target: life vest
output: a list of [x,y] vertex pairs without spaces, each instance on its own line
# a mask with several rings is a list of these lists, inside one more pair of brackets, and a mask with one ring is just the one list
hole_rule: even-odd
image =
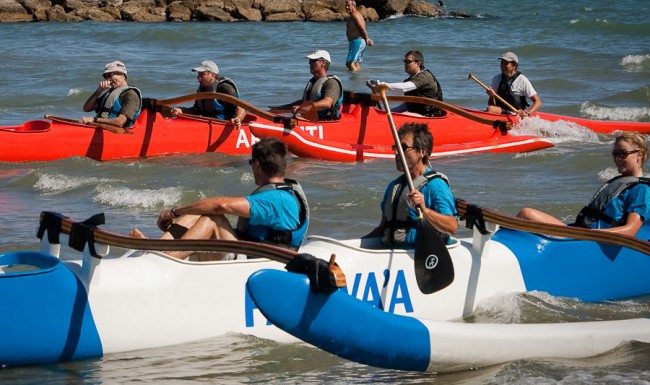
[[[223,120],[233,118],[235,113],[234,109],[231,111],[227,111],[226,103],[216,99],[201,99],[196,101],[196,107],[198,110],[200,115],[204,116],[208,116]],[[216,92],[228,94],[222,91],[222,84],[230,84],[236,91],[236,97],[240,99],[240,93],[235,83],[230,79],[226,77],[218,77],[214,83],[207,87],[199,87],[198,92]]]
[[126,85],[105,91],[98,99],[97,117],[106,118],[116,118],[122,109],[120,98],[121,95],[129,90],[134,90],[138,95],[140,104],[138,110],[132,120],[128,120],[124,127],[131,127],[137,119],[142,109],[142,97],[141,92],[138,88]]
[[271,243],[280,246],[296,249],[299,247],[303,240],[307,231],[309,223],[309,208],[307,200],[301,185],[296,181],[285,177],[285,183],[271,183],[256,189],[251,195],[262,193],[267,191],[280,189],[291,192],[295,196],[299,203],[299,222],[298,227],[294,230],[281,230],[273,229],[267,226],[256,225],[252,226],[248,224],[249,219],[244,219],[246,232],[242,237],[253,241]]
[[[415,96],[429,98],[441,101],[443,101],[442,89],[437,79],[428,69],[424,69],[417,74],[412,78],[405,79],[405,82],[410,81],[419,76],[425,71],[431,74],[437,88],[430,87],[412,90],[404,93],[407,96]],[[436,107],[419,103],[406,103],[407,109],[409,112],[418,113],[424,116],[444,116],[444,111]]]
[[[407,231],[417,227],[417,221],[408,215],[410,207],[408,199],[409,190],[403,174],[398,181],[394,185],[389,197],[384,204],[383,213],[385,219],[386,229],[383,240],[387,243],[399,243],[405,240]],[[435,171],[430,171],[413,179],[414,189],[419,190],[432,180],[438,178],[442,178],[449,186],[449,181],[446,175]],[[446,245],[449,238],[448,234],[441,233],[434,229]]]
[[[512,91],[512,85],[515,80],[521,73],[517,71],[510,79],[506,79],[502,73],[501,75],[501,79],[498,87],[497,94],[503,98],[507,102],[518,110],[527,108],[529,105],[525,96],[515,96]],[[503,108],[507,108],[506,105],[497,99],[497,105]]]
[[619,221],[604,214],[605,208],[610,201],[619,195],[624,191],[641,183],[650,185],[650,179],[643,177],[636,177],[620,175],[606,182],[594,195],[590,201],[579,213],[576,219],[575,226],[587,228],[592,228],[592,224],[600,220],[608,224],[612,227],[620,226],[625,223],[627,215],[626,213]]
[[340,111],[343,100],[343,89],[341,80],[336,75],[328,75],[319,79],[314,82],[312,78],[307,84],[304,90],[302,100],[315,102],[320,100],[323,98],[322,89],[325,82],[330,79],[334,79],[338,82],[341,89],[341,93],[338,99],[334,101],[332,107],[326,110],[322,110],[318,111],[318,116],[319,120],[335,120],[340,118]]

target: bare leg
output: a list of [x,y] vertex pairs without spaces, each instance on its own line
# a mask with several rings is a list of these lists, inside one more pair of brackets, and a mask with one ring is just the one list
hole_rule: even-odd
[[357,62],[346,62],[346,65],[349,70],[353,72],[355,72],[361,69],[361,64]]
[[489,105],[486,110],[486,112],[492,113],[495,114],[502,114],[503,111],[501,107],[494,105]]
[[[236,235],[229,222],[223,215],[215,216],[183,216],[171,226],[169,231],[162,236],[176,239],[209,239],[232,240],[237,240]],[[226,253],[197,253],[197,259],[200,261],[221,260]],[[194,253],[187,251],[179,251],[166,253],[174,258],[183,259]],[[185,230],[172,229],[176,225]],[[182,226],[190,224],[189,228]],[[192,217],[187,219],[184,217]]]
[[535,209],[529,208],[523,208],[516,216],[520,218],[542,223],[563,225],[565,224],[562,221],[550,215]]
[[131,237],[136,238],[141,238],[145,239],[147,238],[139,229],[135,228],[129,233],[130,238]]

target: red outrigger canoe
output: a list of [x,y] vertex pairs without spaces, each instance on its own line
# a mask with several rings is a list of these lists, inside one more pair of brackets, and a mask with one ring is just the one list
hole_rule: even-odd
[[[238,104],[250,112],[239,130],[226,121],[190,116],[166,118],[160,112],[144,109],[133,127],[123,134],[114,133],[112,129],[85,125],[68,119],[51,117],[45,120],[33,120],[17,126],[0,126],[0,161],[46,161],[76,156],[88,157],[97,160],[146,157],[168,154],[218,152],[235,155],[247,155],[258,137],[278,136],[287,142],[291,152],[298,156],[341,161],[358,161],[375,158],[394,158],[390,148],[393,141],[385,111],[374,106],[376,95],[347,93],[340,120],[313,123],[304,119],[291,119],[285,116],[276,116],[237,99],[221,94],[194,94],[167,100],[165,105],[177,104],[202,97],[213,97]],[[532,151],[554,146],[551,142],[541,137],[512,135],[504,126],[517,121],[511,116],[494,115],[446,105],[452,109],[444,117],[434,118],[416,117],[404,114],[392,113],[396,126],[410,121],[428,123],[434,135],[434,155],[441,155],[506,151],[511,152]],[[549,119],[574,121],[589,128],[598,127],[599,132],[628,129],[620,123],[634,126],[634,130],[650,132],[650,123],[600,122],[550,115]]]

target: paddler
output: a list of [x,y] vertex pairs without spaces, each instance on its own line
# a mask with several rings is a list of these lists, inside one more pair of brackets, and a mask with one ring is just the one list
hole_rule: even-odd
[[[171,110],[172,115],[190,114],[230,121],[239,129],[245,116],[245,110],[241,107],[214,99],[201,99],[195,101],[193,107],[176,107]],[[219,69],[216,62],[207,60],[201,62],[197,67],[191,69],[197,73],[197,80],[199,84],[197,92],[216,92],[240,98],[240,95],[236,85],[231,79],[219,75]]]
[[[542,101],[530,82],[528,78],[518,71],[519,63],[518,56],[512,52],[506,52],[499,56],[501,73],[493,78],[490,89],[485,91],[489,96],[487,112],[499,114],[515,113],[509,107],[494,96],[498,95],[515,109],[518,116],[523,118],[531,115],[540,109],[542,105]],[[531,100],[533,104],[530,108],[526,109],[529,105],[527,98]]]
[[[643,166],[648,159],[648,147],[646,137],[638,133],[626,131],[616,137],[611,155],[614,163],[620,175],[609,180],[597,190],[590,202],[580,211],[573,226],[577,226],[632,236],[637,236],[640,229],[650,222],[650,179],[644,177]],[[516,217],[544,223],[563,225],[561,220],[538,210],[530,208],[523,208]],[[647,239],[647,231],[642,238]]]
[[[427,220],[434,228],[445,243],[449,243],[450,235],[454,235],[458,228],[457,215],[454,196],[451,191],[447,177],[443,174],[431,169],[429,159],[433,146],[433,138],[426,124],[406,123],[398,129],[398,136],[415,190],[409,191],[407,180],[403,174],[391,182],[385,191],[381,205],[382,213],[380,224],[363,238],[376,237],[382,237],[384,244],[393,247],[414,247],[418,216],[418,207],[422,213],[423,220]],[[396,166],[398,171],[404,172],[397,148],[394,148],[396,155]]]
[[318,50],[306,56],[309,61],[310,71],[312,77],[308,82],[303,92],[302,98],[290,103],[278,106],[269,106],[270,112],[282,112],[291,111],[294,115],[301,114],[305,117],[311,109],[316,109],[318,116],[318,120],[335,120],[340,118],[340,110],[343,99],[343,88],[341,80],[336,75],[329,75],[328,71],[331,64],[331,60],[329,52],[324,50]]
[[94,93],[87,100],[82,107],[85,112],[96,111],[95,117],[81,117],[80,122],[86,124],[94,122],[127,128],[132,126],[139,115],[142,107],[142,98],[140,90],[127,84],[127,69],[123,62],[119,61],[115,61],[106,64],[102,75],[104,80],[100,81],[98,86]]
[[[156,224],[164,232],[160,239],[200,239],[243,240],[267,243],[295,250],[300,246],[306,234],[309,220],[309,209],[306,197],[299,183],[285,177],[287,149],[284,143],[276,138],[263,138],[252,146],[252,155],[249,161],[257,188],[249,195],[242,197],[210,197],[162,211]],[[245,259],[247,256],[219,253],[196,253],[196,260]],[[186,259],[193,252],[168,252],[169,255],[179,259]],[[239,216],[237,225],[233,228],[225,215]],[[145,237],[137,228],[129,234],[133,237]]]

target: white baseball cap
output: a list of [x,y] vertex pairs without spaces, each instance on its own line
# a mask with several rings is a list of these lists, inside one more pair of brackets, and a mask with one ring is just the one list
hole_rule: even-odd
[[197,72],[203,72],[208,71],[218,75],[219,71],[218,66],[212,61],[207,60],[209,61],[202,61],[198,67],[194,68],[192,68],[192,71]]
[[330,53],[329,55],[328,51],[322,50],[318,50],[306,56],[307,59],[314,60],[323,59],[330,63],[331,63]]

